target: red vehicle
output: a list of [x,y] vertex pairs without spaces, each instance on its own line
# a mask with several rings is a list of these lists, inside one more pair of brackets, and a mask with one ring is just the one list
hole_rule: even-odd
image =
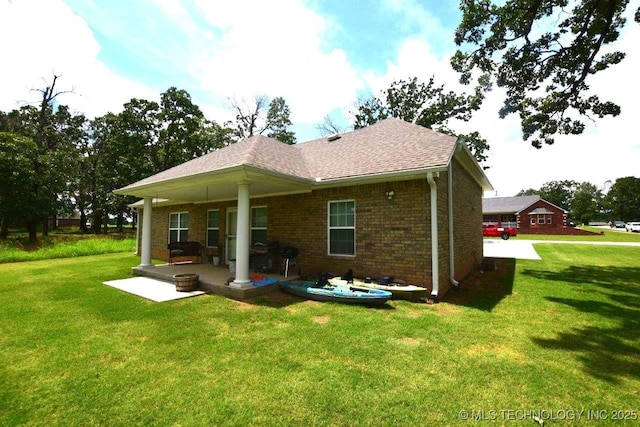
[[509,237],[517,235],[516,228],[510,227],[500,227],[496,224],[483,224],[483,237],[500,237],[505,240],[509,240]]

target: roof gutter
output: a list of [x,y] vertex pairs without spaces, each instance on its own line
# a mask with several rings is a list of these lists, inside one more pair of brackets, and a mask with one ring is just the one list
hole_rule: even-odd
[[[437,186],[434,179],[434,172],[427,172],[427,178],[430,188],[431,228],[431,240],[432,246],[431,251],[432,273],[432,290],[431,295],[436,301],[437,299],[439,291],[439,263],[438,240],[438,217],[437,194]],[[436,171],[435,175],[437,178],[438,174]]]
[[218,170],[171,178],[139,185],[134,184],[114,190],[113,193],[121,195],[131,195],[139,197],[151,197],[165,191],[173,191],[178,190],[196,185],[210,185],[214,183],[235,182],[242,180],[249,180],[260,181],[266,178],[285,184],[310,189],[314,183],[313,179],[300,177],[247,165],[241,164]]
[[410,169],[398,171],[381,172],[372,174],[335,178],[316,178],[314,188],[320,188],[342,186],[347,186],[380,182],[384,182],[417,179],[423,179],[429,173],[435,173],[437,177],[438,172],[446,172],[446,166],[429,167]]

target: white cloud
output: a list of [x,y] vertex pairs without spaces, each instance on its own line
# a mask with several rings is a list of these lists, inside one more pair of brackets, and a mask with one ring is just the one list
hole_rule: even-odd
[[440,85],[444,84],[446,89],[460,91],[469,90],[458,83],[458,74],[451,68],[448,56],[443,58],[437,56],[433,53],[432,48],[425,40],[410,38],[403,41],[398,49],[397,56],[393,61],[388,59],[386,73],[380,74],[370,71],[365,74],[366,81],[374,95],[378,95],[381,90],[388,88],[394,80],[406,79],[416,77],[421,81],[425,82],[434,75],[435,84]]
[[350,105],[356,99],[356,92],[361,86],[361,81],[342,50],[325,46],[323,41],[332,26],[331,22],[308,9],[299,0],[289,0],[278,2],[254,2],[238,1],[216,4],[206,1],[197,2],[203,17],[216,30],[207,32],[209,46],[203,46],[190,69],[191,74],[198,79],[202,89],[218,96],[226,97],[251,98],[255,95],[265,94],[271,97],[282,96],[291,108],[291,120],[298,123],[319,123],[325,114],[337,106]]
[[134,96],[146,97],[153,96],[151,91],[142,84],[130,81],[109,70],[98,58],[100,47],[86,23],[72,12],[61,0],[19,1],[0,1],[0,38],[3,42],[3,53],[4,63],[0,70],[0,109],[4,111],[18,108],[25,102],[38,102],[39,93],[31,90],[42,88],[51,82],[54,73],[61,76],[56,84],[59,90],[73,89],[73,93],[60,95],[59,101],[90,117],[122,109],[122,104]]

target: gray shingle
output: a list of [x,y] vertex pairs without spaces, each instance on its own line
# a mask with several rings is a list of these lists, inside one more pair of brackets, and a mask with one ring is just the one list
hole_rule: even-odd
[[342,134],[339,139],[332,141],[322,138],[307,142],[298,145],[308,163],[312,176],[323,179],[334,179],[408,170],[447,165],[455,147],[458,138],[436,132],[432,130],[394,118],[389,118],[370,126]]
[[390,117],[371,126],[342,134],[338,139],[329,142],[326,137],[294,145],[288,145],[262,135],[254,136],[149,177],[123,188],[127,189],[174,179],[217,171],[243,165],[305,179],[333,179],[354,177],[442,166],[446,166],[454,151],[457,138]]
[[488,198],[483,198],[483,214],[509,213],[517,213],[541,199],[539,195],[532,195],[530,196],[498,197]]

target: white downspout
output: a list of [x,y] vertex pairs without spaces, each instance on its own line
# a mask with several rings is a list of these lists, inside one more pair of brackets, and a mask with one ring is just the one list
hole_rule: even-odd
[[[434,173],[428,171],[427,178],[430,188],[431,225],[431,238],[432,246],[431,250],[432,274],[432,290],[431,295],[437,298],[439,291],[439,263],[438,240],[438,218],[437,195],[437,187],[434,180]],[[437,172],[435,176],[439,176]]]
[[455,280],[454,276],[455,274],[455,260],[454,239],[454,235],[453,204],[453,177],[452,173],[453,161],[451,161],[448,168],[448,210],[449,232],[449,250],[450,264],[449,262],[450,273],[449,275],[451,284],[455,286],[459,286],[459,282]]

